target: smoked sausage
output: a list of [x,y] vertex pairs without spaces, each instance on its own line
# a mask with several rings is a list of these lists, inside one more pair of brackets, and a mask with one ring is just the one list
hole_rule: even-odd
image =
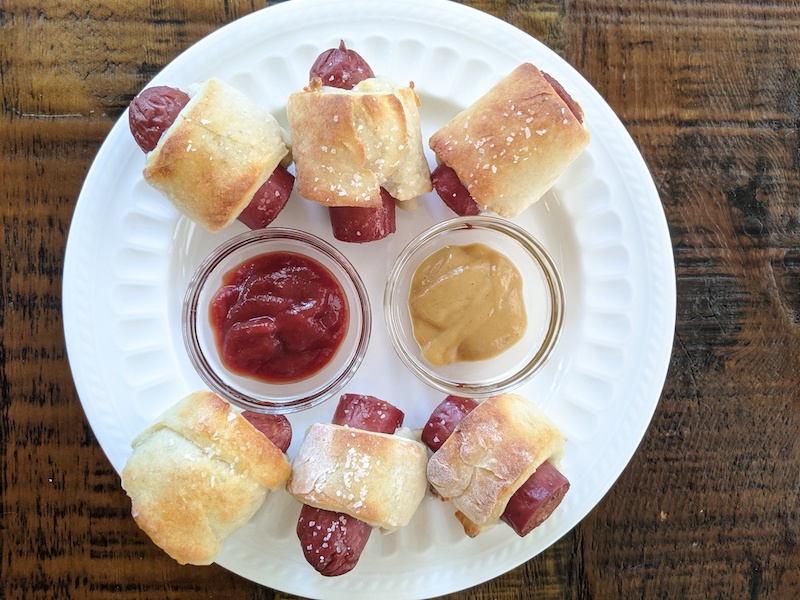
[[547,519],[561,502],[569,488],[569,481],[550,463],[545,460],[537,469],[514,494],[509,501],[501,517],[519,536],[523,537]]
[[[355,567],[373,529],[369,524],[346,514],[304,505],[297,523],[296,531],[306,560],[323,576],[337,576],[348,572]],[[352,427],[374,432],[392,434],[403,424],[404,414],[391,404],[371,396],[352,394],[343,394],[332,419],[332,424]]]
[[436,452],[452,433],[460,421],[477,406],[477,401],[471,398],[467,398],[450,395],[437,407],[423,428],[421,440],[431,451]]
[[[174,122],[180,112],[189,101],[189,96],[179,89],[167,86],[155,86],[143,90],[131,103],[129,109],[129,126],[134,139],[144,152],[150,152],[156,148],[161,137]],[[273,221],[285,206],[291,194],[294,184],[294,176],[279,164],[270,177],[255,193],[252,200],[239,215],[237,219],[251,229],[263,228]]]
[[152,151],[157,145],[162,135],[175,120],[178,114],[189,101],[189,96],[184,92],[178,89],[166,86],[155,86],[142,91],[131,103],[129,109],[129,124],[132,135],[142,150],[146,152]]
[[251,229],[261,229],[270,224],[284,208],[288,201],[294,184],[294,176],[280,164],[268,179],[256,192],[250,202],[239,215],[237,219]]
[[[395,200],[385,189],[381,188],[382,207],[368,208],[351,206],[341,207],[329,207],[329,215],[334,237],[342,242],[361,243],[382,239],[396,231]],[[374,73],[366,61],[355,51],[346,48],[342,40],[339,47],[327,50],[320,54],[310,70],[309,79],[320,78],[323,85],[350,90],[363,80],[375,77]]]
[[431,177],[433,186],[437,193],[445,204],[459,216],[474,216],[480,214],[480,209],[475,201],[461,181],[455,171],[444,163],[440,163],[432,173]]
[[541,198],[555,184],[567,167],[589,143],[590,135],[584,123],[584,114],[580,106],[555,79],[530,63],[523,63],[486,92],[483,96],[455,116],[431,136],[429,144],[436,155],[439,166],[432,175],[433,185],[441,199],[459,215],[470,215],[482,211],[490,211],[502,217],[515,217]]
[[381,188],[382,206],[377,208],[353,207],[329,207],[329,214],[334,237],[341,241],[356,243],[362,243],[381,239],[396,231],[395,200],[385,189]]
[[333,424],[352,427],[374,432],[392,434],[403,425],[404,413],[389,403],[369,395],[343,394],[332,419]]
[[542,76],[565,103],[571,112],[580,123],[583,123],[584,119],[584,114],[580,107],[558,81],[548,74],[542,71]]
[[259,413],[254,411],[244,410],[241,415],[246,419],[258,430],[262,433],[277,447],[284,453],[286,453],[291,443],[292,437],[292,430],[290,422],[285,415]]
[[348,90],[364,80],[374,77],[374,73],[368,64],[356,51],[347,49],[343,40],[341,39],[339,47],[327,50],[320,54],[312,66],[309,73],[309,80],[319,77],[323,85]]
[[[511,497],[501,517],[519,536],[523,537],[549,517],[562,500],[569,488],[569,481],[550,463],[545,461],[537,469]],[[478,404],[475,400],[450,395],[433,412],[423,428],[422,441],[435,453],[453,432],[458,424]]]
[[370,525],[346,514],[303,505],[298,521],[296,530],[306,559],[320,574],[330,577],[342,575],[353,569],[356,565],[373,529]]

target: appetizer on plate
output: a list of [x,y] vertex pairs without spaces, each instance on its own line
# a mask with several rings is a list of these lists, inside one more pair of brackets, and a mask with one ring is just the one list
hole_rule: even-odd
[[133,100],[129,108],[129,124],[134,139],[147,154],[143,174],[146,181],[170,200],[179,211],[212,232],[218,231],[238,219],[252,229],[266,227],[286,205],[293,187],[295,177],[285,169],[291,164],[291,146],[287,135],[272,115],[262,109],[241,92],[217,78],[211,78],[188,93],[165,85],[148,88]]
[[[252,414],[244,416],[236,411],[223,399],[210,391],[198,391],[188,396],[163,413],[158,421],[140,433],[132,442],[133,451],[121,473],[122,485],[131,499],[133,517],[141,529],[164,551],[181,564],[207,565],[214,561],[228,535],[246,523],[264,502],[268,494],[284,485],[290,475],[291,467],[285,451],[291,440],[291,427],[285,417]],[[254,427],[248,416],[259,426]]]
[[525,397],[515,394],[501,394],[479,403],[472,399],[449,396],[436,408],[423,429],[422,440],[434,453],[428,462],[427,477],[434,491],[444,500],[452,502],[457,510],[456,515],[468,536],[474,537],[503,519],[519,536],[524,536],[548,518],[561,502],[569,487],[569,482],[554,465],[563,454],[564,437],[554,423],[537,407]]
[[457,115],[431,136],[429,144],[440,162],[432,175],[434,187],[444,202],[460,216],[475,215],[486,209],[504,217],[515,217],[541,198],[589,143],[589,133],[585,126],[583,111],[556,80],[529,63],[523,63],[469,107]]
[[378,528],[383,533],[389,533],[407,525],[425,495],[427,452],[423,444],[413,438],[410,430],[403,427],[404,413],[389,403],[370,396],[346,394],[341,397],[331,424],[318,423],[311,425],[292,465],[292,475],[286,486],[288,492],[304,504],[297,525],[297,533],[306,560],[322,575],[335,576],[347,573],[355,567],[373,529]]
[[419,101],[412,84],[400,88],[387,77],[375,77],[373,71],[359,54],[346,48],[343,42],[340,47],[323,52],[310,69],[310,84],[303,90],[289,95],[287,110],[292,133],[298,192],[302,197],[329,207],[334,236],[341,241],[364,242],[383,238],[395,231],[395,203],[412,208],[417,197],[432,190],[429,167],[424,154],[420,127]]

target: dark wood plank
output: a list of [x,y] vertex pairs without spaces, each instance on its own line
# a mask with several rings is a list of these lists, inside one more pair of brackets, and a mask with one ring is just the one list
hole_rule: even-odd
[[591,597],[792,597],[798,588],[798,468],[800,421],[798,386],[798,203],[797,61],[800,49],[797,5],[750,3],[648,3],[580,2],[574,6],[581,19],[570,22],[570,49],[575,63],[616,110],[641,149],[657,182],[672,234],[678,281],[678,307],[675,345],[667,385],[653,423],[637,455],[607,498],[579,527],[592,552],[582,553]]

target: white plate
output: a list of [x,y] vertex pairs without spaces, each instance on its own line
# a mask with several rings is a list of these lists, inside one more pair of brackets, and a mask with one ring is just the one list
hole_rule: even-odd
[[[293,528],[300,506],[283,491],[274,493],[252,521],[227,540],[218,563],[248,579],[285,592],[313,598],[422,598],[450,593],[489,580],[534,557],[574,527],[602,498],[635,452],[660,397],[674,337],[675,287],[671,246],[662,207],[646,165],[619,120],[594,89],[557,55],[518,29],[478,11],[447,1],[293,0],[257,12],[228,25],[194,45],[165,68],[151,83],[182,87],[215,75],[242,89],[287,125],[284,104],[289,93],[303,87],[316,54],[342,40],[364,56],[375,71],[403,83],[413,80],[420,95],[424,138],[520,63],[529,60],[556,77],[584,108],[593,141],[545,198],[516,220],[543,241],[563,273],[567,302],[564,335],[553,357],[536,379],[522,390],[558,423],[569,439],[562,468],[573,487],[550,520],[523,539],[501,525],[472,540],[464,536],[449,506],[427,497],[409,526],[391,536],[372,535],[357,569],[339,578],[322,578],[304,562]],[[65,257],[63,305],[66,342],[76,387],[94,433],[117,472],[125,465],[132,438],[171,404],[202,385],[185,354],[179,324],[180,307],[190,273],[211,249],[244,227],[237,224],[214,236],[193,226],[140,177],[144,158],[128,132],[126,112],[110,132],[87,177],[74,214]],[[385,273],[404,244],[419,231],[451,214],[432,193],[415,213],[399,213],[397,234],[364,246],[333,242],[353,260],[370,290],[376,325],[366,361],[345,391],[378,395],[404,409],[408,426],[420,428],[441,397],[408,374],[390,348],[382,320],[381,302]],[[301,227],[331,240],[324,209],[294,196],[275,224]],[[288,453],[293,456],[310,421],[330,421],[335,401],[291,417],[296,439]]]

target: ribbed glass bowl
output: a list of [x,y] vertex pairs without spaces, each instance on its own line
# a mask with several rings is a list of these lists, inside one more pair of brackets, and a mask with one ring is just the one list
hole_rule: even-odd
[[[557,344],[563,327],[565,301],[562,281],[553,260],[539,241],[522,228],[510,221],[490,216],[471,216],[455,218],[433,226],[416,237],[400,253],[388,277],[384,295],[384,317],[392,346],[409,371],[431,387],[449,394],[471,397],[485,397],[510,391],[531,379],[547,361]],[[409,307],[409,295],[413,276],[420,264],[431,254],[448,245],[465,245],[481,243],[506,256],[519,270],[523,280],[523,292],[528,324],[522,339],[493,359],[458,362],[442,366],[435,366],[426,360],[414,335]]]
[[[208,387],[240,408],[267,413],[292,413],[316,406],[341,390],[357,371],[366,353],[371,331],[371,313],[367,290],[356,270],[343,254],[324,240],[300,230],[271,227],[246,232],[232,238],[214,250],[199,266],[190,281],[185,297],[182,314],[182,327],[185,346],[192,364]],[[272,252],[290,252],[311,258],[327,269],[340,284],[347,301],[348,324],[341,344],[330,362],[319,371],[306,378],[287,383],[268,383],[234,373],[223,364],[209,319],[209,308],[213,297],[222,286],[222,278],[228,272],[253,257]]]

